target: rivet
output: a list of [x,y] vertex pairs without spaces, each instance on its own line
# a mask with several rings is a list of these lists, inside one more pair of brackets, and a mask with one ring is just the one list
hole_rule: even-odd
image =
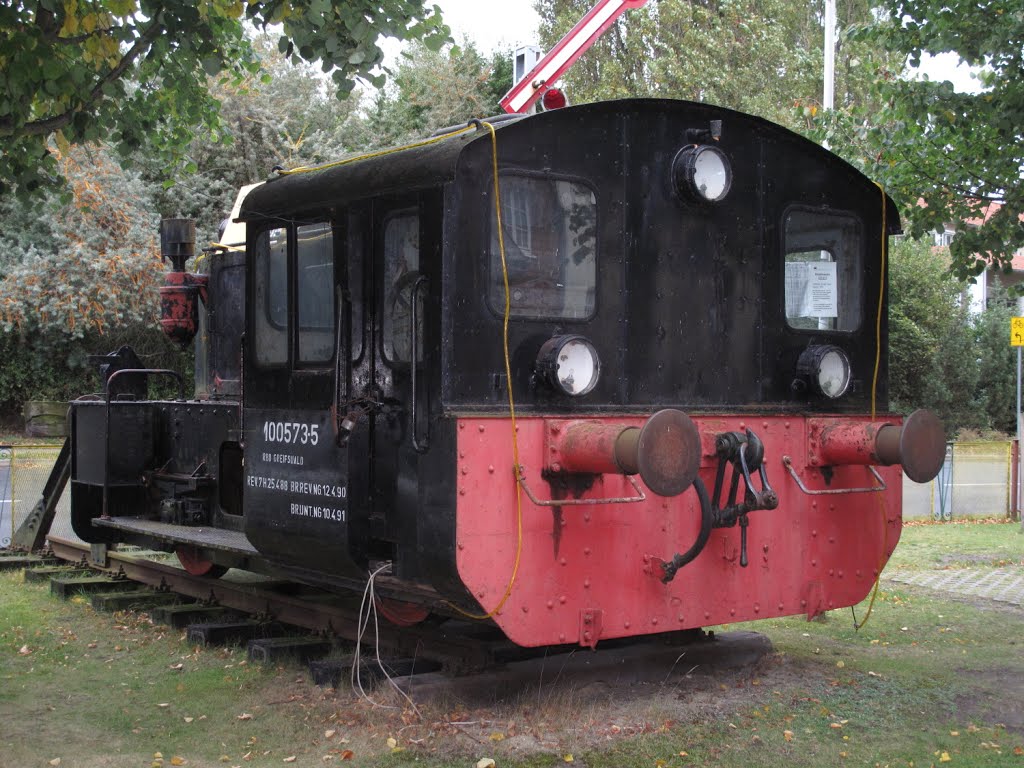
[[477,594],[478,599],[479,598],[483,598],[485,596],[485,592],[484,591],[479,591]]
[[730,616],[734,616],[736,615],[736,611],[735,608],[731,608],[730,611]]
[[834,544],[835,542],[835,538],[834,536],[830,536],[828,541],[829,541],[830,544]]
[[705,611],[704,615],[706,620],[709,619],[710,619],[710,612],[706,611]]
[[549,599],[546,603],[547,608],[549,609],[553,609],[554,603],[554,601]]
[[861,570],[858,569],[855,574],[857,578],[861,578],[862,574]]
[[845,573],[841,570],[840,569],[837,573],[837,574],[839,578],[843,578],[844,574]]
[[591,638],[591,632],[589,631],[584,631],[583,636],[585,640],[590,640]]
[[525,605],[524,604],[521,608],[523,613],[528,613],[529,609],[529,607]]
[[566,640],[566,636],[564,633],[560,633],[559,636],[559,640],[564,643]]
[[583,518],[584,522],[589,522],[591,518],[591,516],[589,512],[585,512],[587,513],[584,513]]
[[788,430],[789,428],[790,430],[790,422],[786,421],[784,424],[784,428]]
[[478,425],[478,430],[481,434],[482,433],[486,430],[485,429],[484,425],[480,424],[482,425]]
[[465,455],[465,451],[459,451],[459,457],[460,459],[464,459],[466,454]]
[[784,605],[783,603],[779,603],[778,605],[778,609],[779,611],[783,611],[784,609]]
[[683,614],[679,614],[678,617],[678,622],[680,623],[684,623],[685,619]]
[[583,584],[584,588],[588,588],[588,590],[590,586],[590,582],[589,578],[585,578]]
[[835,574],[835,570],[833,569],[829,569],[829,576],[834,576]]
[[811,534],[812,537],[816,537],[817,536],[817,532],[816,529],[812,529]]
[[553,462],[551,467],[553,472],[557,473],[561,472],[561,466],[559,462]]
[[764,544],[763,547],[763,552],[767,553],[769,550],[769,546],[768,544]]
[[762,425],[764,430],[768,430],[769,426],[769,422],[765,421],[764,421]]
[[653,625],[657,625],[658,623],[658,619],[657,617],[653,617],[651,620],[651,624]]
[[566,557],[565,559],[564,557],[560,559],[560,564],[563,566],[567,565]]
[[551,424],[550,426],[550,430],[552,434],[558,434],[560,431],[560,426],[557,424]]
[[650,556],[645,554],[644,556],[643,554],[643,562],[645,563],[649,563],[650,561]]
[[812,559],[811,562],[812,567],[816,567],[817,563],[816,559]]
[[592,553],[590,547],[585,547],[583,551],[584,555],[588,556]]
[[466,425],[464,422],[460,422],[458,425],[458,427],[460,430],[464,430]]
[[566,604],[567,599],[565,595],[561,595],[559,598],[559,602],[562,604]]
[[465,496],[466,494],[466,489],[464,488],[460,488],[459,491],[459,495],[461,496]]
[[759,613],[760,611],[760,607],[758,603],[754,603],[753,609],[755,613]]
[[464,475],[468,475],[469,471],[468,467],[464,466],[463,468],[462,466],[461,473]]
[[549,449],[552,454],[557,454],[558,452],[558,447],[553,445],[549,447]]
[[465,546],[465,544],[461,542],[459,542],[458,545],[458,549],[460,550],[464,550]]
[[631,625],[631,623],[629,620],[625,620],[624,623],[624,627],[628,629]]
[[834,602],[833,600],[829,600],[828,603],[828,605],[831,610],[832,606],[833,608]]
[[495,472],[495,468],[493,465],[489,465],[488,470],[488,472],[492,474]]
[[800,604],[802,608],[806,607],[806,600],[802,599],[800,602]]

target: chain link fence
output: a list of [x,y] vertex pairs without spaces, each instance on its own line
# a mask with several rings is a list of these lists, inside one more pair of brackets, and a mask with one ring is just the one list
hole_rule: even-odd
[[[957,442],[948,446],[945,464],[937,477],[929,483],[917,484],[905,479],[903,494],[903,514],[905,519],[953,520],[968,517],[1017,517],[1013,487],[1014,442],[1008,441]],[[0,445],[0,548],[9,547],[14,532],[36,504],[59,453],[60,445]],[[70,523],[70,494],[66,488],[58,505],[51,532],[61,538],[77,540]]]
[[[0,548],[9,547],[14,532],[29,514],[41,496],[43,488],[60,453],[60,445],[50,444],[40,445],[0,445]],[[70,493],[66,487],[57,507],[55,518],[50,530],[56,536],[78,541],[70,524]]]

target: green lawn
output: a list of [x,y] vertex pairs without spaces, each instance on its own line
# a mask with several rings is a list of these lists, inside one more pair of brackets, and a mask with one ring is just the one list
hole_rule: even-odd
[[[713,765],[749,768],[791,766],[1024,766],[1024,707],[1023,612],[884,584],[867,625],[857,632],[848,608],[809,623],[798,617],[715,629],[719,632],[752,630],[770,637],[776,651],[758,664],[714,675],[684,674],[685,658],[675,673],[641,688],[575,686],[570,679],[523,691],[497,691],[488,703],[441,695],[417,701],[419,714],[385,691],[372,695],[390,710],[357,698],[345,686],[336,693],[314,688],[299,667],[263,668],[245,663],[244,650],[188,648],[179,632],[152,626],[143,614],[97,614],[81,599],[63,603],[49,595],[48,585],[24,584],[19,575],[0,574],[0,767],[46,766],[59,758],[61,768],[188,766],[374,765],[473,766],[483,758],[495,759],[497,767],[584,766],[615,768]],[[891,569],[1021,563],[1023,542],[1016,525],[944,524],[906,527]]]

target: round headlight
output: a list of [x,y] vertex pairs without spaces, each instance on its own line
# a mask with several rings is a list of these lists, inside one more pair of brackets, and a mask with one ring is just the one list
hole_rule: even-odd
[[672,165],[672,174],[673,182],[678,193],[701,201],[718,202],[725,198],[731,186],[732,178],[731,166],[727,157],[719,148],[709,145],[691,145],[681,149],[674,158]]
[[585,337],[576,335],[563,335],[551,338],[542,346],[537,359],[537,370],[542,379],[553,387],[570,396],[579,396],[589,393],[597,383],[600,370],[600,362],[595,347]]
[[844,395],[851,384],[851,365],[845,352],[837,346],[829,345],[812,345],[801,354],[797,366],[798,380],[804,382],[804,387],[809,386],[815,394],[833,399]]

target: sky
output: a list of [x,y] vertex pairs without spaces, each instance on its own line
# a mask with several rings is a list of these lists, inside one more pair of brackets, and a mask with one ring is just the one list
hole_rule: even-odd
[[[454,39],[460,43],[465,36],[470,39],[481,53],[486,54],[500,47],[516,47],[520,45],[535,45],[539,43],[537,31],[540,20],[533,7],[533,0],[432,0],[441,7],[444,19],[451,29]],[[926,57],[920,69],[932,79],[951,80],[958,91],[977,92],[979,88],[977,81],[971,78],[967,67],[958,66],[958,59],[955,54],[944,54],[937,57]],[[388,59],[393,59],[400,49],[400,44],[389,40],[384,47]]]

